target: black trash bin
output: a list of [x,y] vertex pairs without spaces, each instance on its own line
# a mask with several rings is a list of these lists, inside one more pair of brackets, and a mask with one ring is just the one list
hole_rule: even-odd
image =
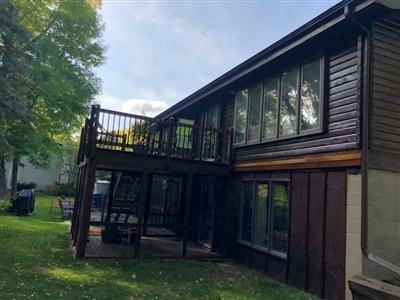
[[29,215],[34,211],[35,201],[35,190],[33,189],[25,189],[21,191],[20,191],[15,198],[11,198],[12,202],[12,206],[11,211],[15,212],[19,215]]

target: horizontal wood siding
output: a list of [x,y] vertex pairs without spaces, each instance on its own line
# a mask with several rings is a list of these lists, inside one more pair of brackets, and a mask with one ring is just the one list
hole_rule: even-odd
[[388,154],[400,155],[400,46],[400,17],[393,15],[375,22],[373,26],[373,71],[372,75],[373,83],[372,103],[370,117],[370,149],[374,151],[379,151],[382,157]]
[[221,128],[230,129],[228,128],[233,128],[234,124],[234,120],[235,100],[235,96],[232,94],[228,94],[228,96],[226,96],[222,102],[221,107],[222,114],[221,119]]
[[286,260],[237,242],[238,222],[239,189],[240,183],[239,176],[230,182],[230,194],[237,203],[233,206],[236,217],[232,218],[231,222],[236,218],[235,230],[235,234],[231,235],[230,239],[235,238],[228,243],[236,250],[230,252],[232,258],[238,263],[254,269],[320,297],[328,299],[344,299],[345,283],[345,252],[346,230],[346,181],[347,175],[346,171],[328,169],[323,171],[272,172],[242,173],[241,178],[248,180],[253,179],[257,180],[290,179],[290,195],[289,248]]
[[[339,49],[326,51],[325,56],[325,76],[324,117],[324,128],[323,132],[310,135],[304,135],[287,139],[253,145],[238,147],[234,149],[235,162],[279,157],[348,150],[359,149],[360,141],[360,95],[361,53],[359,43],[355,38],[350,42]],[[227,106],[227,110],[226,115],[229,115],[229,120],[233,119],[234,109],[234,99],[232,99]]]

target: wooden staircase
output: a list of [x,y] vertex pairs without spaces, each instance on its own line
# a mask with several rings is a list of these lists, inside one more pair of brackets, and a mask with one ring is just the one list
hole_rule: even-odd
[[[101,218],[107,221],[115,223],[127,223],[130,216],[137,216],[140,196],[140,193],[142,181],[140,177],[125,174],[122,172],[118,172],[116,182],[111,201],[109,204],[109,198],[107,195],[107,202],[104,210]],[[122,222],[119,220],[123,218]]]

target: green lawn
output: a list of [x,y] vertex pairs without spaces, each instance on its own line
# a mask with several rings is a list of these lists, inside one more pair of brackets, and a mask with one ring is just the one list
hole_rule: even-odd
[[0,299],[167,299],[316,299],[309,295],[270,279],[262,274],[235,265],[187,261],[173,261],[150,259],[98,259],[77,260],[73,258],[68,239],[68,226],[60,217],[59,209],[53,209],[53,213],[49,214],[50,200],[56,198],[38,194],[35,211],[31,216],[24,217],[0,211]]

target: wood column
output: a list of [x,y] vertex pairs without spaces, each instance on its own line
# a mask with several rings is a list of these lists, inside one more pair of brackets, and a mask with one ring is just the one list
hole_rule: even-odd
[[137,227],[136,232],[136,236],[134,253],[134,257],[137,258],[140,256],[140,247],[142,231],[142,226],[145,208],[146,204],[148,187],[149,183],[149,172],[145,171],[143,174],[142,186],[141,187],[140,200],[138,214]]
[[186,181],[186,190],[185,188],[186,193],[185,206],[184,225],[182,243],[182,257],[186,257],[187,251],[187,242],[189,234],[190,218],[191,203],[192,197],[193,176],[193,173],[189,173],[188,177]]
[[74,242],[75,245],[76,230],[76,227],[79,221],[78,219],[79,209],[83,187],[84,178],[85,172],[85,167],[79,167],[78,171],[78,175],[76,191],[75,198],[74,210],[72,218],[70,233],[70,237]]
[[107,202],[107,206],[105,206],[103,205],[104,210],[102,212],[101,221],[110,222],[112,207],[112,206],[114,199],[114,194],[116,186],[116,180],[117,176],[116,175],[117,171],[113,170],[112,173],[111,179],[109,187],[109,192]]
[[[148,195],[146,199],[146,204],[144,212],[144,217],[143,234],[145,236],[147,236],[148,223],[149,219],[150,208],[151,204],[152,188],[152,184],[153,180],[151,179],[151,187],[148,191]],[[150,177],[152,178],[154,177]]]
[[87,240],[89,232],[91,210],[92,204],[92,200],[94,187],[96,166],[96,160],[91,160],[87,166],[87,170],[85,175],[84,186],[84,190],[81,207],[79,215],[79,227],[77,230],[77,237],[75,249],[75,256],[78,258],[84,258],[85,256]]

